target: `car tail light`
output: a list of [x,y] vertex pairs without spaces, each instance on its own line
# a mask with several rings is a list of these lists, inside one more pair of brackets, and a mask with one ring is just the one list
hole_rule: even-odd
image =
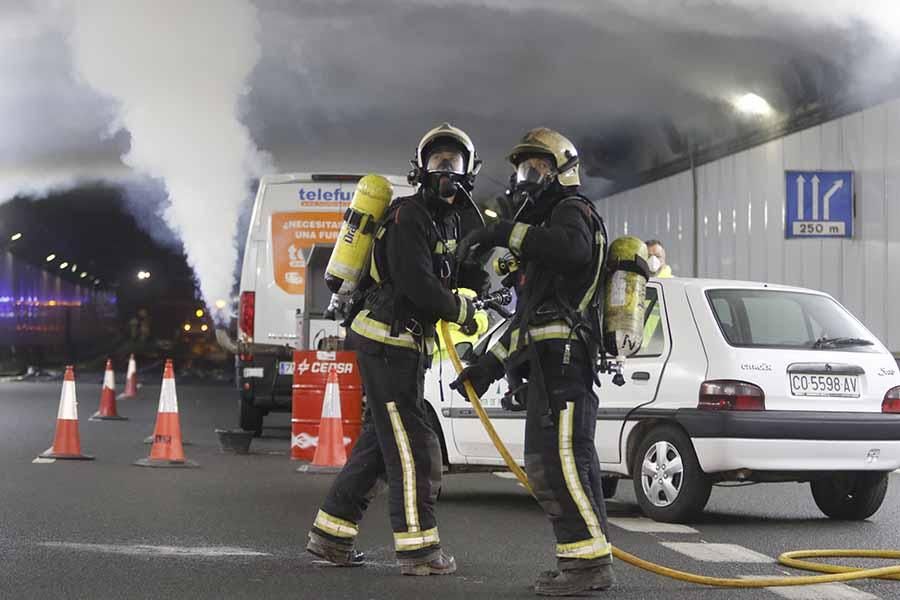
[[252,342],[255,317],[255,292],[249,291],[241,292],[240,298],[239,311],[240,318],[239,323],[239,330],[242,336],[245,341]]
[[891,388],[887,391],[883,399],[882,406],[882,413],[900,413],[900,386]]
[[761,388],[751,383],[729,380],[713,380],[703,382],[700,387],[698,408],[706,410],[725,410],[752,411],[765,410],[765,395]]

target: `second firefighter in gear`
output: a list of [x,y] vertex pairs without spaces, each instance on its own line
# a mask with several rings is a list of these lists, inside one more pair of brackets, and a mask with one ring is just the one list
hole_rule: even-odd
[[453,556],[442,550],[434,506],[440,488],[442,461],[439,439],[429,424],[429,417],[423,396],[423,379],[434,343],[436,321],[440,319],[459,324],[465,333],[477,330],[473,301],[453,291],[469,282],[454,280],[457,268],[454,256],[459,224],[458,209],[467,200],[478,164],[474,147],[467,133],[446,123],[428,132],[417,147],[411,179],[420,186],[414,195],[393,200],[376,234],[370,266],[370,282],[361,286],[361,301],[349,325],[348,344],[356,352],[368,403],[361,433],[348,461],[321,506],[309,534],[308,551],[342,566],[359,565],[363,559],[354,547],[360,521],[381,480],[388,481],[390,514],[397,560],[404,575],[452,574],[457,568]]
[[506,371],[527,380],[524,396],[526,406],[525,467],[535,495],[552,524],[556,538],[557,569],[540,574],[533,589],[540,595],[569,595],[608,587],[613,583],[611,548],[609,543],[599,461],[593,441],[599,401],[593,391],[597,352],[598,316],[606,240],[604,226],[589,200],[579,194],[578,154],[570,140],[553,130],[542,128],[529,131],[509,156],[515,170],[512,198],[519,208],[514,221],[500,221],[465,237],[457,254],[464,256],[476,245],[508,248],[520,261],[516,281],[518,301],[515,313],[505,334],[486,354],[464,370],[452,386],[464,394],[462,382],[468,379],[480,395]]

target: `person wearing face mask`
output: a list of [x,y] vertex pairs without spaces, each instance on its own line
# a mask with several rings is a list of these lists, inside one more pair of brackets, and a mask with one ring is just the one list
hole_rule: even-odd
[[[306,550],[339,566],[360,566],[364,556],[354,548],[361,517],[383,479],[389,487],[390,518],[398,564],[403,575],[442,575],[456,572],[455,558],[442,550],[434,508],[441,482],[442,461],[439,440],[428,424],[423,394],[424,373],[434,347],[435,323],[439,318],[458,325],[466,335],[477,330],[473,300],[454,290],[473,285],[457,267],[454,255],[459,226],[459,210],[471,202],[470,192],[480,165],[472,141],[464,131],[445,123],[425,134],[417,148],[409,181],[419,185],[414,195],[393,200],[376,231],[368,279],[362,286],[361,300],[351,311],[347,343],[356,353],[368,404],[361,433],[346,465],[335,480],[314,520]],[[487,275],[475,272],[473,277],[483,281]]]
[[666,252],[662,243],[658,240],[653,239],[645,242],[647,246],[649,255],[648,264],[652,277],[661,278],[670,278],[674,276],[670,267],[666,262]]
[[599,402],[593,391],[598,353],[599,313],[606,249],[606,230],[592,203],[577,191],[580,183],[577,149],[566,137],[545,127],[528,131],[508,157],[515,170],[511,184],[515,216],[513,221],[501,220],[466,236],[459,246],[459,259],[485,247],[505,247],[520,261],[514,284],[518,297],[515,313],[503,337],[486,353],[463,371],[450,386],[464,395],[463,381],[469,380],[480,396],[505,373],[519,380],[527,380],[524,394],[517,395],[516,403],[524,403],[526,412],[525,466],[535,496],[551,522],[556,538],[557,569],[539,574],[533,589],[539,595],[562,596],[609,588],[613,582],[611,547],[609,543],[599,461],[593,441]]

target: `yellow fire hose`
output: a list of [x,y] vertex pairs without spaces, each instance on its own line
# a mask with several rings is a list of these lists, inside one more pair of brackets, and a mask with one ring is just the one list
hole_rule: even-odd
[[[801,550],[782,553],[777,561],[784,566],[828,574],[807,576],[755,578],[751,579],[711,577],[677,570],[649,562],[613,546],[613,556],[629,564],[662,576],[701,585],[736,588],[753,588],[807,585],[850,581],[871,578],[900,580],[900,565],[880,568],[866,569],[799,560],[805,558],[857,558],[900,559],[900,550],[831,549],[821,550]],[[533,492],[525,472],[513,459],[495,430],[469,380],[464,382],[466,393],[488,435],[509,469],[533,497]],[[464,368],[452,343],[446,343],[447,350],[457,374]],[[444,340],[451,340],[448,324],[442,321],[440,325]]]

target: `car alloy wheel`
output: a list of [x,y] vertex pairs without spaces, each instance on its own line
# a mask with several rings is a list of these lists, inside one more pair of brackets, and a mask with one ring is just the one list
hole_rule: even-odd
[[643,458],[641,469],[641,482],[645,496],[654,506],[662,508],[670,506],[679,497],[683,480],[684,470],[682,458],[676,447],[667,441],[660,440],[648,448]]

